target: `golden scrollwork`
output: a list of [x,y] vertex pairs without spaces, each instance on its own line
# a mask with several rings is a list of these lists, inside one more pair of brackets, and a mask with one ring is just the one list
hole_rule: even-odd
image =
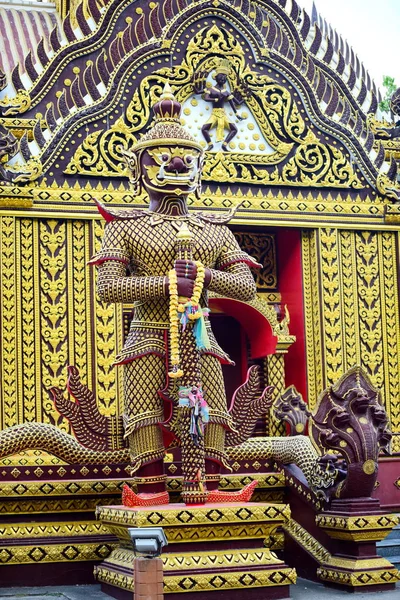
[[121,117],[107,131],[101,130],[97,131],[88,135],[75,153],[65,170],[65,174],[98,175],[106,177],[115,175],[117,172],[120,176],[127,175],[125,164],[120,150],[121,148],[125,150],[137,141],[136,137],[132,133],[129,127],[125,123]]
[[29,92],[25,90],[19,90],[15,96],[11,98],[5,96],[0,102],[0,107],[4,107],[3,114],[6,116],[18,114],[28,111],[31,105],[31,100]]
[[92,175],[121,176],[121,157],[119,147],[125,148],[134,142],[138,133],[150,120],[150,108],[159,98],[165,83],[169,82],[178,101],[183,102],[194,94],[193,78],[197,72],[211,73],[223,58],[229,57],[231,67],[228,77],[231,88],[236,90],[245,97],[246,106],[251,112],[262,134],[272,149],[272,153],[255,154],[231,152],[206,153],[203,175],[205,181],[248,183],[259,185],[283,185],[360,188],[364,187],[350,163],[340,149],[321,143],[304,120],[290,91],[266,75],[252,71],[247,67],[242,46],[228,30],[222,30],[214,25],[196,33],[188,44],[185,57],[180,65],[173,67],[163,67],[142,79],[126,109],[125,120],[121,117],[109,130],[91,133],[77,150],[66,169],[66,173]]
[[[122,370],[113,368],[114,357],[123,348],[122,331],[115,323],[122,323],[122,304],[106,304],[100,301],[96,293],[91,290],[93,300],[95,304],[94,317],[98,334],[96,338],[96,345],[93,350],[96,363],[97,392],[96,397],[102,413],[107,416],[113,416],[119,413],[119,406],[122,406],[123,399]],[[96,221],[92,230],[92,241],[95,251],[99,251],[104,231],[104,222]]]
[[[261,164],[266,162],[261,156],[259,162],[256,155],[251,164],[244,164],[249,162],[234,158],[237,154],[232,155],[221,151],[216,153],[207,153],[203,171],[203,180],[208,181],[273,185],[290,185],[294,183],[298,186],[344,187],[363,188],[362,184],[349,163],[340,150],[315,143],[299,145],[294,155],[286,164],[280,165],[271,170],[265,167],[256,167],[257,162]],[[275,153],[270,155],[269,165],[275,164],[282,161],[282,154]]]
[[0,220],[1,270],[2,274],[2,284],[0,288],[0,309],[2,317],[0,321],[1,334],[0,339],[0,347],[2,351],[2,384],[0,389],[1,407],[1,428],[10,427],[18,422],[17,406],[15,400],[17,393],[17,372],[16,355],[17,333],[17,317],[15,309],[16,279],[15,272],[16,254],[15,239],[15,218],[11,216],[2,216]]
[[361,358],[359,344],[359,335],[358,331],[359,325],[357,293],[354,283],[355,242],[354,235],[349,231],[339,231],[340,243],[341,273],[342,313],[346,328],[346,343],[343,349],[343,358],[345,366],[344,370],[356,364],[360,364]]
[[[40,239],[40,262],[41,268],[40,293],[42,343],[42,383],[46,389],[56,386],[62,388],[66,387],[66,371],[68,354],[67,337],[67,316],[66,229],[65,223],[54,220],[41,223],[39,231]],[[44,402],[44,413],[45,421],[55,425],[60,425],[62,429],[70,430],[65,422],[62,425],[60,417],[47,393],[43,398]]]
[[[384,345],[383,344],[385,374],[384,375],[385,384],[384,391],[386,409],[390,419],[392,432],[398,434],[400,430],[400,404],[392,399],[400,397],[400,383],[398,374],[400,365],[400,316],[398,286],[397,234],[393,232],[382,232],[378,239],[379,253],[382,258],[383,271],[381,275],[381,299]],[[392,447],[393,452],[399,452],[400,448],[395,449],[395,443]],[[393,441],[397,440],[395,436]]]
[[393,122],[389,122],[384,119],[378,121],[373,113],[369,113],[367,116],[366,122],[371,131],[375,134],[379,133],[381,137],[389,138],[390,134],[386,130],[394,127],[395,126]]
[[35,338],[40,335],[37,329],[37,313],[34,302],[35,294],[34,281],[32,275],[32,269],[34,261],[34,246],[32,242],[34,235],[37,231],[37,224],[31,219],[21,219],[19,223],[19,234],[16,238],[20,240],[19,246],[21,259],[21,305],[17,315],[24,333],[19,348],[21,354],[18,358],[18,362],[22,367],[18,369],[19,385],[23,392],[20,397],[23,414],[23,421],[30,422],[40,420],[41,412],[37,402],[37,395],[41,384],[37,379],[35,345]]
[[282,169],[282,180],[288,182],[294,181],[311,186],[316,184],[339,187],[343,186],[358,189],[363,187],[362,183],[354,172],[353,168],[340,150],[332,146],[328,146],[315,142],[299,145],[294,155]]
[[[309,400],[311,409],[319,392],[330,382],[334,381],[338,371],[342,372],[356,364],[361,364],[367,371],[374,385],[382,389],[386,409],[390,415],[393,431],[398,431],[400,418],[398,409],[391,399],[399,394],[399,381],[398,377],[400,337],[396,266],[396,234],[391,232],[351,231],[322,228],[317,232],[303,232],[303,283],[305,298],[306,324],[306,343],[308,368]],[[319,288],[324,290],[323,296],[319,294]]]
[[302,236],[303,270],[303,287],[305,314],[305,333],[307,364],[308,394],[308,402],[311,410],[315,407],[319,393],[323,389],[325,384],[322,357],[322,351],[323,335],[321,330],[322,326],[320,314],[321,309],[319,291],[320,287],[319,256],[319,249],[317,245],[318,231],[303,231]]
[[85,377],[88,381],[92,381],[92,367],[91,363],[87,361],[87,341],[90,337],[90,331],[88,330],[87,315],[89,311],[89,303],[86,291],[90,283],[87,263],[90,258],[87,241],[89,237],[90,228],[89,224],[82,221],[72,221],[67,224],[67,239],[74,239],[74,245],[68,245],[68,262],[71,261],[74,274],[74,294],[69,303],[69,323],[73,324],[73,335],[69,334],[68,338],[70,362],[79,370],[81,377]]
[[[96,299],[92,277],[87,265],[92,249],[100,244],[103,228],[99,220],[68,219],[64,220],[24,217],[0,216],[0,267],[2,278],[0,293],[0,308],[2,316],[0,324],[0,349],[3,379],[0,389],[1,403],[0,426],[5,429],[21,423],[50,423],[68,432],[67,421],[59,419],[47,390],[54,385],[65,387],[66,364],[75,364],[91,386],[94,380],[96,395],[103,414],[116,414],[119,410],[117,404],[119,377],[112,365],[114,355],[122,345],[122,334],[114,324],[120,321],[122,307],[114,308],[101,304]],[[30,459],[20,456],[22,463],[27,465]],[[96,319],[91,319],[96,309]]]
[[12,179],[17,183],[23,183],[37,180],[41,176],[43,172],[43,166],[41,162],[38,158],[32,158],[24,163],[14,163],[11,165],[7,165],[7,169],[10,173],[14,173],[17,175]]
[[385,197],[393,201],[399,202],[400,196],[400,187],[389,179],[386,174],[380,173],[377,178],[376,183],[378,191]]
[[380,308],[380,278],[381,274],[378,241],[379,234],[371,232],[364,231],[355,233],[356,241],[356,254],[358,295],[360,332],[360,339],[362,362],[371,378],[372,384],[379,388],[384,387],[383,358],[383,349],[382,314]]
[[[395,454],[400,454],[400,433],[398,432],[399,426],[398,406],[395,412],[395,417],[396,419],[394,428],[395,427],[397,431],[394,434],[392,440],[392,453]],[[400,478],[394,482],[396,486],[400,488]],[[392,403],[391,407],[392,413],[393,411],[393,405]]]
[[322,306],[324,323],[326,356],[326,377],[328,382],[332,384],[337,378],[337,373],[342,372],[343,366],[343,347],[341,335],[341,330],[338,326],[341,315],[340,279],[339,266],[337,258],[338,254],[338,232],[334,229],[322,229],[320,232],[320,245],[322,270],[324,277],[321,283],[323,288],[322,301]]
[[231,63],[238,69],[243,69],[245,65],[244,56],[244,52],[240,44],[233,34],[226,30],[223,31],[214,24],[212,27],[206,30],[199,31],[190,41],[188,45],[187,60],[188,65],[194,70],[198,68],[198,64],[202,57],[208,60],[213,53],[217,53],[224,57],[228,57]]
[[247,252],[263,266],[254,274],[258,291],[277,289],[276,251],[274,234],[235,232],[235,236],[241,248]]

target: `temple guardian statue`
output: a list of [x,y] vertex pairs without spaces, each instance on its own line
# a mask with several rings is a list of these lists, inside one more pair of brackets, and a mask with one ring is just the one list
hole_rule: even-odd
[[[232,412],[228,412],[221,363],[233,364],[214,338],[208,317],[208,290],[243,301],[252,300],[257,292],[250,268],[259,266],[249,255],[242,251],[226,224],[232,215],[219,217],[190,213],[187,204],[188,194],[199,194],[203,154],[202,147],[180,124],[181,107],[167,85],[159,102],[154,106],[155,124],[125,156],[130,170],[132,184],[138,193],[143,186],[151,202],[148,210],[111,211],[100,205],[99,209],[107,221],[101,251],[90,261],[98,266],[98,294],[104,302],[134,303],[134,314],[124,348],[115,361],[124,368],[124,428],[140,491],[159,493],[156,502],[167,502],[163,461],[165,450],[163,431],[167,429],[174,434],[182,449],[183,498],[187,503],[211,501],[205,473],[210,475],[211,487],[217,487],[221,466],[229,467],[225,448],[227,435],[236,436],[238,444],[252,434],[247,422],[240,425],[248,430],[246,437],[241,437],[233,416],[240,411],[240,399],[248,403],[249,397],[254,398],[254,389],[243,389]],[[249,421],[254,424],[258,415],[266,411],[267,393]],[[148,500],[142,494],[134,495],[130,490],[132,504]]]

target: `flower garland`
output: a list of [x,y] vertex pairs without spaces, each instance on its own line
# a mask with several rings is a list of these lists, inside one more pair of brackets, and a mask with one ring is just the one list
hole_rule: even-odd
[[168,373],[170,377],[175,378],[181,377],[183,373],[179,366],[180,362],[179,349],[179,327],[178,304],[177,275],[175,269],[171,269],[168,274],[169,278],[170,302],[169,308],[170,324],[170,361],[173,369]]
[[[201,309],[199,302],[201,294],[203,290],[205,275],[205,267],[201,262],[195,261],[197,270],[192,297],[185,303],[180,302],[178,297],[177,276],[175,269],[170,270],[168,275],[169,277],[170,302],[169,308],[170,326],[170,361],[173,369],[168,373],[170,377],[175,378],[182,377],[183,371],[180,367],[179,338],[179,322],[184,329],[189,319],[192,321],[200,319],[203,321],[204,314],[208,314],[208,309]],[[195,337],[199,347],[204,347],[208,340],[202,341],[199,339],[206,336],[202,329],[199,334],[196,327]]]

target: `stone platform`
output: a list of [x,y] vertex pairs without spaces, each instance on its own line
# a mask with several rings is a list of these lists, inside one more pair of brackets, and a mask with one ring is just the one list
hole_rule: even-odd
[[110,556],[95,568],[95,577],[102,585],[102,590],[114,598],[131,600],[134,587],[133,567],[134,555],[128,532],[129,527],[163,527],[169,543],[162,556],[164,568],[164,593],[168,599],[173,600],[177,594],[185,594],[185,600],[201,600],[204,594],[218,591],[217,600],[241,598],[252,600],[289,598],[289,585],[296,582],[296,572],[277,557],[270,547],[279,544],[277,530],[290,516],[289,507],[283,504],[243,503],[192,505],[174,504],[144,508],[128,508],[121,506],[105,506],[97,508],[96,513],[102,524],[119,539],[119,546],[111,552]]

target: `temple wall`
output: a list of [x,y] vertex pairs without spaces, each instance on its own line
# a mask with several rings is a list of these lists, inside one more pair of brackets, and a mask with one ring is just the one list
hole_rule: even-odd
[[[335,382],[341,374],[358,363],[365,368],[375,386],[381,389],[391,423],[393,433],[400,434],[400,412],[398,402],[400,391],[400,374],[399,369],[400,353],[398,263],[398,233],[383,231],[350,231],[332,228],[323,228],[303,231],[302,241],[308,392],[308,400],[312,409],[315,405],[318,395],[325,387]],[[394,437],[393,451],[400,452],[399,435]]]
[[[0,382],[0,430],[22,422],[49,422],[69,432],[67,421],[59,416],[53,405],[49,390],[53,385],[65,390],[68,364],[74,364],[96,395],[101,412],[106,415],[116,415],[122,402],[122,370],[113,368],[112,359],[122,346],[123,328],[123,306],[107,306],[97,300],[94,288],[94,273],[87,263],[100,244],[104,224],[96,218],[70,219],[33,218],[3,215],[0,219],[0,268],[1,278],[0,301],[0,351],[2,375]],[[400,326],[397,264],[398,260],[398,233],[381,231],[348,231],[331,227],[302,231],[303,292],[308,401],[312,409],[321,391],[355,363],[363,365],[376,386],[381,389],[394,433],[400,434],[400,412],[397,401],[400,394]],[[393,451],[399,452],[399,436],[395,436]]]
[[65,390],[68,365],[73,364],[79,369],[83,380],[95,391],[100,410],[106,415],[113,415],[117,410],[117,398],[121,398],[122,387],[118,370],[112,367],[113,358],[122,346],[122,326],[116,327],[116,323],[122,323],[122,305],[107,306],[97,301],[94,289],[94,273],[87,263],[101,241],[103,226],[101,220],[50,219],[36,219],[14,216],[0,216],[0,269],[1,277],[0,300],[0,351],[2,376],[0,380],[0,430],[22,422],[39,422],[50,423],[68,431],[68,422],[60,417],[54,407],[49,390],[53,385]]

